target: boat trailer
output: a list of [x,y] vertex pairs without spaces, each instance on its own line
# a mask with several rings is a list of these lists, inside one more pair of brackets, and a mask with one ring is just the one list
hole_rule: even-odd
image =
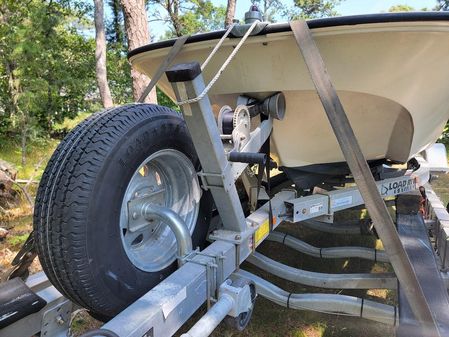
[[[185,336],[207,336],[227,316],[238,322],[252,310],[256,294],[264,297],[281,306],[299,310],[309,310],[364,318],[397,327],[397,336],[411,336],[410,331],[416,331],[416,321],[394,273],[327,274],[297,269],[278,262],[256,251],[257,247],[265,240],[274,241],[287,246],[299,252],[319,258],[360,258],[378,262],[389,262],[387,251],[364,247],[335,247],[325,248],[315,247],[291,235],[275,230],[284,221],[334,234],[357,235],[375,235],[368,221],[333,223],[333,215],[337,212],[363,205],[363,200],[359,191],[355,186],[296,198],[295,191],[285,190],[278,193],[271,199],[273,219],[273,231],[269,227],[269,204],[267,203],[246,218],[246,229],[239,232],[222,229],[213,231],[210,237],[214,242],[203,251],[191,249],[179,258],[181,267],[175,272],[109,322],[100,331],[88,336],[172,336],[204,302],[208,303],[208,311]],[[422,158],[418,158],[421,168],[409,175],[377,181],[376,185],[381,197],[396,201],[398,230],[406,248],[410,246],[412,251],[409,255],[418,275],[423,277],[423,292],[430,292],[429,305],[441,323],[447,318],[447,289],[449,285],[449,214],[428,182],[431,177],[427,162]],[[25,284],[20,284],[15,287],[21,290],[25,287],[45,301],[45,306],[0,330],[0,336],[32,336],[39,332],[44,336],[67,336],[71,323],[71,315],[79,308],[63,296],[49,281],[43,272],[29,276]],[[399,289],[399,302],[397,307],[353,296],[317,293],[301,294],[289,293],[266,280],[238,267],[245,260],[261,269],[277,276],[300,284],[329,289]],[[422,195],[416,191],[424,186],[426,195],[424,216],[419,212],[422,207]],[[17,278],[7,282],[21,282]],[[0,285],[0,294],[4,288]]]
[[[159,337],[172,335],[206,302],[208,311],[183,337],[208,336],[225,317],[237,330],[243,330],[250,320],[257,294],[287,308],[361,317],[397,327],[397,336],[449,336],[448,264],[449,214],[431,189],[431,164],[421,157],[416,158],[420,167],[402,176],[375,181],[364,157],[305,22],[294,22],[292,29],[355,182],[354,186],[329,190],[315,189],[311,195],[299,196],[293,188],[283,189],[270,198],[270,191],[261,187],[259,179],[264,173],[269,182],[271,165],[269,155],[260,151],[268,142],[274,119],[282,119],[284,106],[280,95],[269,97],[260,107],[265,117],[257,127],[251,129],[247,123],[248,109],[240,106],[232,134],[224,134],[214,117],[207,93],[216,78],[205,86],[199,63],[178,64],[167,69],[170,62],[166,62],[164,71],[173,87],[202,166],[200,176],[203,189],[211,191],[221,222],[209,235],[210,245],[203,250],[194,249],[189,233],[178,215],[168,209],[155,206],[143,200],[130,205],[135,213],[145,218],[156,216],[164,221],[175,234],[178,248],[177,257],[179,268],[98,330],[88,332],[82,336]],[[16,303],[16,309],[2,315],[0,322],[12,321],[0,330],[0,337],[41,335],[47,337],[66,336],[70,328],[72,312],[79,308],[63,296],[41,272],[29,277],[26,284],[14,278],[0,286],[0,295]],[[355,257],[393,264],[394,273],[325,274],[297,269],[277,262],[255,250],[265,240],[277,241],[303,253],[322,258]],[[352,296],[333,294],[296,294],[287,292],[264,279],[240,268],[245,260],[261,269],[293,282],[322,288],[351,289],[398,289],[399,302],[398,307]],[[274,230],[283,222],[295,223],[323,231],[356,235],[378,235],[386,250],[361,247],[320,248],[312,246],[294,237]],[[362,206],[366,207],[373,221],[374,228],[367,222],[344,224],[333,223],[335,212]],[[235,183],[241,175],[254,212],[248,216],[244,214]],[[396,198],[396,225],[388,212],[384,199]],[[246,27],[241,43],[260,22],[255,21]],[[249,170],[248,164],[259,164],[258,177]],[[217,78],[232,59],[232,54],[217,74]],[[256,207],[263,199],[268,200],[260,207]]]

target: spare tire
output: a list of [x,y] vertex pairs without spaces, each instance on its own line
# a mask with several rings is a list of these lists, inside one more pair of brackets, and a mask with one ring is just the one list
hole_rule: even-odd
[[52,284],[69,299],[92,312],[97,317],[112,317],[176,270],[176,241],[168,226],[161,222],[145,223],[138,229],[128,230],[128,203],[134,199],[143,196],[155,203],[172,209],[180,215],[192,234],[193,247],[204,246],[213,206],[211,195],[201,191],[196,173],[199,169],[199,162],[185,123],[180,114],[165,107],[145,104],[132,104],[111,109],[93,115],[75,128],[60,144],[50,160],[41,180],[37,194],[34,216],[34,229],[37,251],[43,268]]

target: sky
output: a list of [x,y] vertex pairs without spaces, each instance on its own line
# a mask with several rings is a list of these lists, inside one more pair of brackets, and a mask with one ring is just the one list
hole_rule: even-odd
[[[370,13],[377,13],[382,11],[386,11],[392,6],[400,4],[403,5],[408,5],[418,10],[426,7],[430,9],[436,5],[436,0],[343,0],[336,8],[337,12],[343,15],[365,14]],[[237,0],[237,4],[236,17],[243,17],[251,4],[251,0]],[[217,5],[226,5],[226,1],[222,0],[212,0]],[[294,5],[292,0],[282,1],[291,5]]]
[[[350,15],[374,13],[385,12],[392,6],[401,4],[410,6],[417,10],[424,8],[432,9],[436,4],[436,0],[343,0],[336,8],[337,12],[342,15]],[[168,29],[166,25],[158,22],[150,22],[150,29],[151,33],[157,40]],[[251,4],[251,0],[237,0],[236,18],[243,18],[245,13],[249,8]],[[227,2],[226,0],[212,0],[215,5],[222,5],[226,6]],[[293,0],[281,0],[288,5],[293,5]]]

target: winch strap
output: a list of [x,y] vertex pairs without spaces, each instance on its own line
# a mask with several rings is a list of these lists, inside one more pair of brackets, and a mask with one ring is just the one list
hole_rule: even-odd
[[177,39],[168,54],[151,79],[149,84],[147,86],[144,91],[141,95],[137,102],[143,103],[148,95],[168,68],[175,58],[179,53],[186,41],[190,35],[185,35],[187,36],[182,36]]

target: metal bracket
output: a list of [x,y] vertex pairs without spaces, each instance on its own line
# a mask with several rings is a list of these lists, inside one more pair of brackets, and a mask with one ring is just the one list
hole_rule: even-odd
[[220,296],[229,295],[233,300],[233,305],[231,309],[228,313],[228,315],[233,317],[237,317],[244,312],[248,312],[252,308],[251,291],[249,285],[247,284],[242,287],[238,287],[232,286],[232,282],[229,278],[220,286],[219,290]]
[[[225,189],[227,192],[225,180],[226,175],[217,173],[209,173],[201,171],[197,173],[201,180],[201,187],[206,191],[210,189]],[[223,183],[222,185],[214,184],[209,183],[207,178],[209,177],[222,179]]]
[[[201,252],[198,247],[196,249],[186,256],[182,258],[183,264],[189,262],[200,265],[204,266],[206,269],[206,300],[208,310],[211,306],[211,302],[216,302],[219,297],[219,292],[220,285],[224,280],[224,268],[223,264],[225,257],[223,254],[217,255],[212,255]],[[214,260],[214,262],[209,260],[205,261],[200,261],[194,258],[201,256],[209,258]],[[213,289],[210,288],[213,286]]]
[[67,300],[58,304],[45,312],[42,319],[41,336],[66,336],[66,333],[69,328],[72,310],[73,305],[71,301]]

